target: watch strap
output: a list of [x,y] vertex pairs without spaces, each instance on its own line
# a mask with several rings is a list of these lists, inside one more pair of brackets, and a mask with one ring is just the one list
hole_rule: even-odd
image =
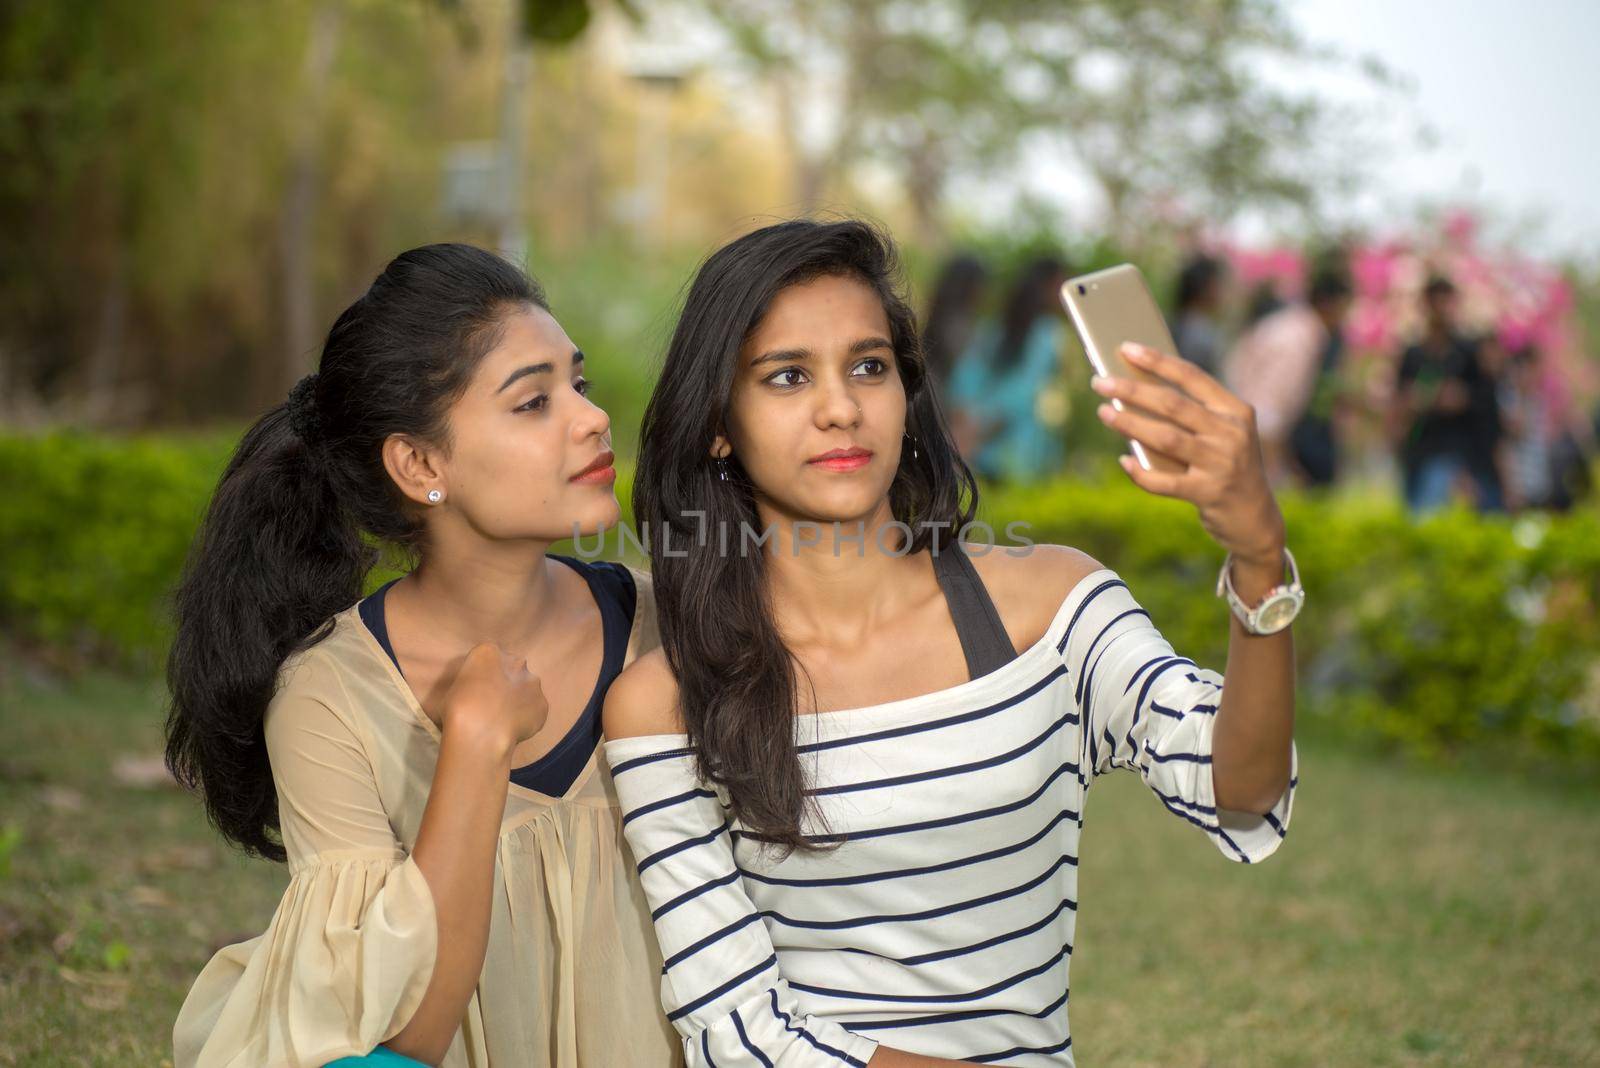
[[[1286,546],[1283,550],[1290,581],[1279,584],[1268,591],[1255,607],[1245,605],[1231,584],[1231,566],[1233,555],[1229,553],[1219,573],[1217,595],[1226,598],[1231,610],[1248,632],[1259,635],[1275,633],[1287,627],[1295,618],[1304,602],[1304,591],[1299,580],[1298,567],[1290,551]],[[1286,597],[1293,600],[1293,608],[1288,619],[1281,625],[1268,630],[1260,626],[1260,617],[1267,606]]]

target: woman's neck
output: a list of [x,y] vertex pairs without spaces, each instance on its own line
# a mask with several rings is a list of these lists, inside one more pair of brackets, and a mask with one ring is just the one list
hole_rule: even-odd
[[886,501],[870,519],[839,520],[836,535],[833,521],[768,518],[774,533],[764,562],[768,587],[780,631],[791,645],[850,643],[898,617],[925,594],[916,580],[927,566],[920,553],[911,554],[904,549],[905,527],[892,526],[894,519]]
[[531,648],[555,615],[559,597],[547,557],[550,543],[529,541],[498,545],[480,541],[477,545],[442,546],[426,554],[418,567],[389,593],[400,591],[404,612],[427,621],[433,642],[464,649],[489,640],[508,650]]

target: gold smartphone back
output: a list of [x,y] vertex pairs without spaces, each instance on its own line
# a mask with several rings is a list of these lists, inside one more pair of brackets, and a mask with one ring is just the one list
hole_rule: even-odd
[[[1091,365],[1102,376],[1135,379],[1167,388],[1177,387],[1150,373],[1133,367],[1121,356],[1120,345],[1131,341],[1171,355],[1177,351],[1164,318],[1138,268],[1130,264],[1123,264],[1066,281],[1060,294]],[[1144,469],[1177,472],[1187,470],[1186,465],[1135,440],[1130,443],[1136,459]],[[1112,406],[1159,419],[1159,415],[1114,399]]]

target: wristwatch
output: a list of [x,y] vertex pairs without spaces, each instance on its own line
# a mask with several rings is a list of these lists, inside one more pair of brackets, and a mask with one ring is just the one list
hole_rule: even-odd
[[1285,547],[1284,552],[1290,574],[1290,581],[1273,588],[1255,608],[1248,608],[1240,599],[1232,586],[1230,572],[1232,557],[1230,552],[1222,567],[1217,584],[1217,596],[1226,598],[1233,612],[1250,634],[1263,635],[1275,633],[1289,626],[1296,617],[1304,603],[1305,593],[1300,583],[1297,566],[1291,553]]

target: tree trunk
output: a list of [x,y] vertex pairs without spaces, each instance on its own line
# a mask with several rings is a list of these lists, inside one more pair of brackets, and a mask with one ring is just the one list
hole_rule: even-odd
[[127,413],[117,411],[127,333],[129,298],[126,262],[118,240],[118,247],[113,254],[103,290],[100,294],[95,336],[87,365],[82,417],[89,425],[101,425]]
[[791,189],[797,213],[808,214],[819,206],[826,179],[823,166],[808,151],[799,127],[800,118],[796,100],[795,73],[787,71],[774,72],[772,80],[777,114],[783,141],[790,157],[791,175]]
[[496,239],[499,251],[519,265],[527,265],[528,247],[523,206],[523,185],[525,162],[525,115],[527,88],[532,61],[532,46],[526,31],[523,0],[510,0],[505,59],[502,75],[498,163],[498,218]]
[[280,261],[285,343],[284,388],[296,381],[315,362],[317,337],[315,299],[314,234],[321,170],[323,113],[343,16],[341,5],[330,1],[317,4],[313,11],[303,66],[301,96],[289,170],[289,178],[280,217]]
[[921,142],[908,153],[906,178],[908,195],[913,212],[916,240],[925,251],[942,250],[946,242],[941,202],[947,176],[945,161],[938,145],[929,138]]

